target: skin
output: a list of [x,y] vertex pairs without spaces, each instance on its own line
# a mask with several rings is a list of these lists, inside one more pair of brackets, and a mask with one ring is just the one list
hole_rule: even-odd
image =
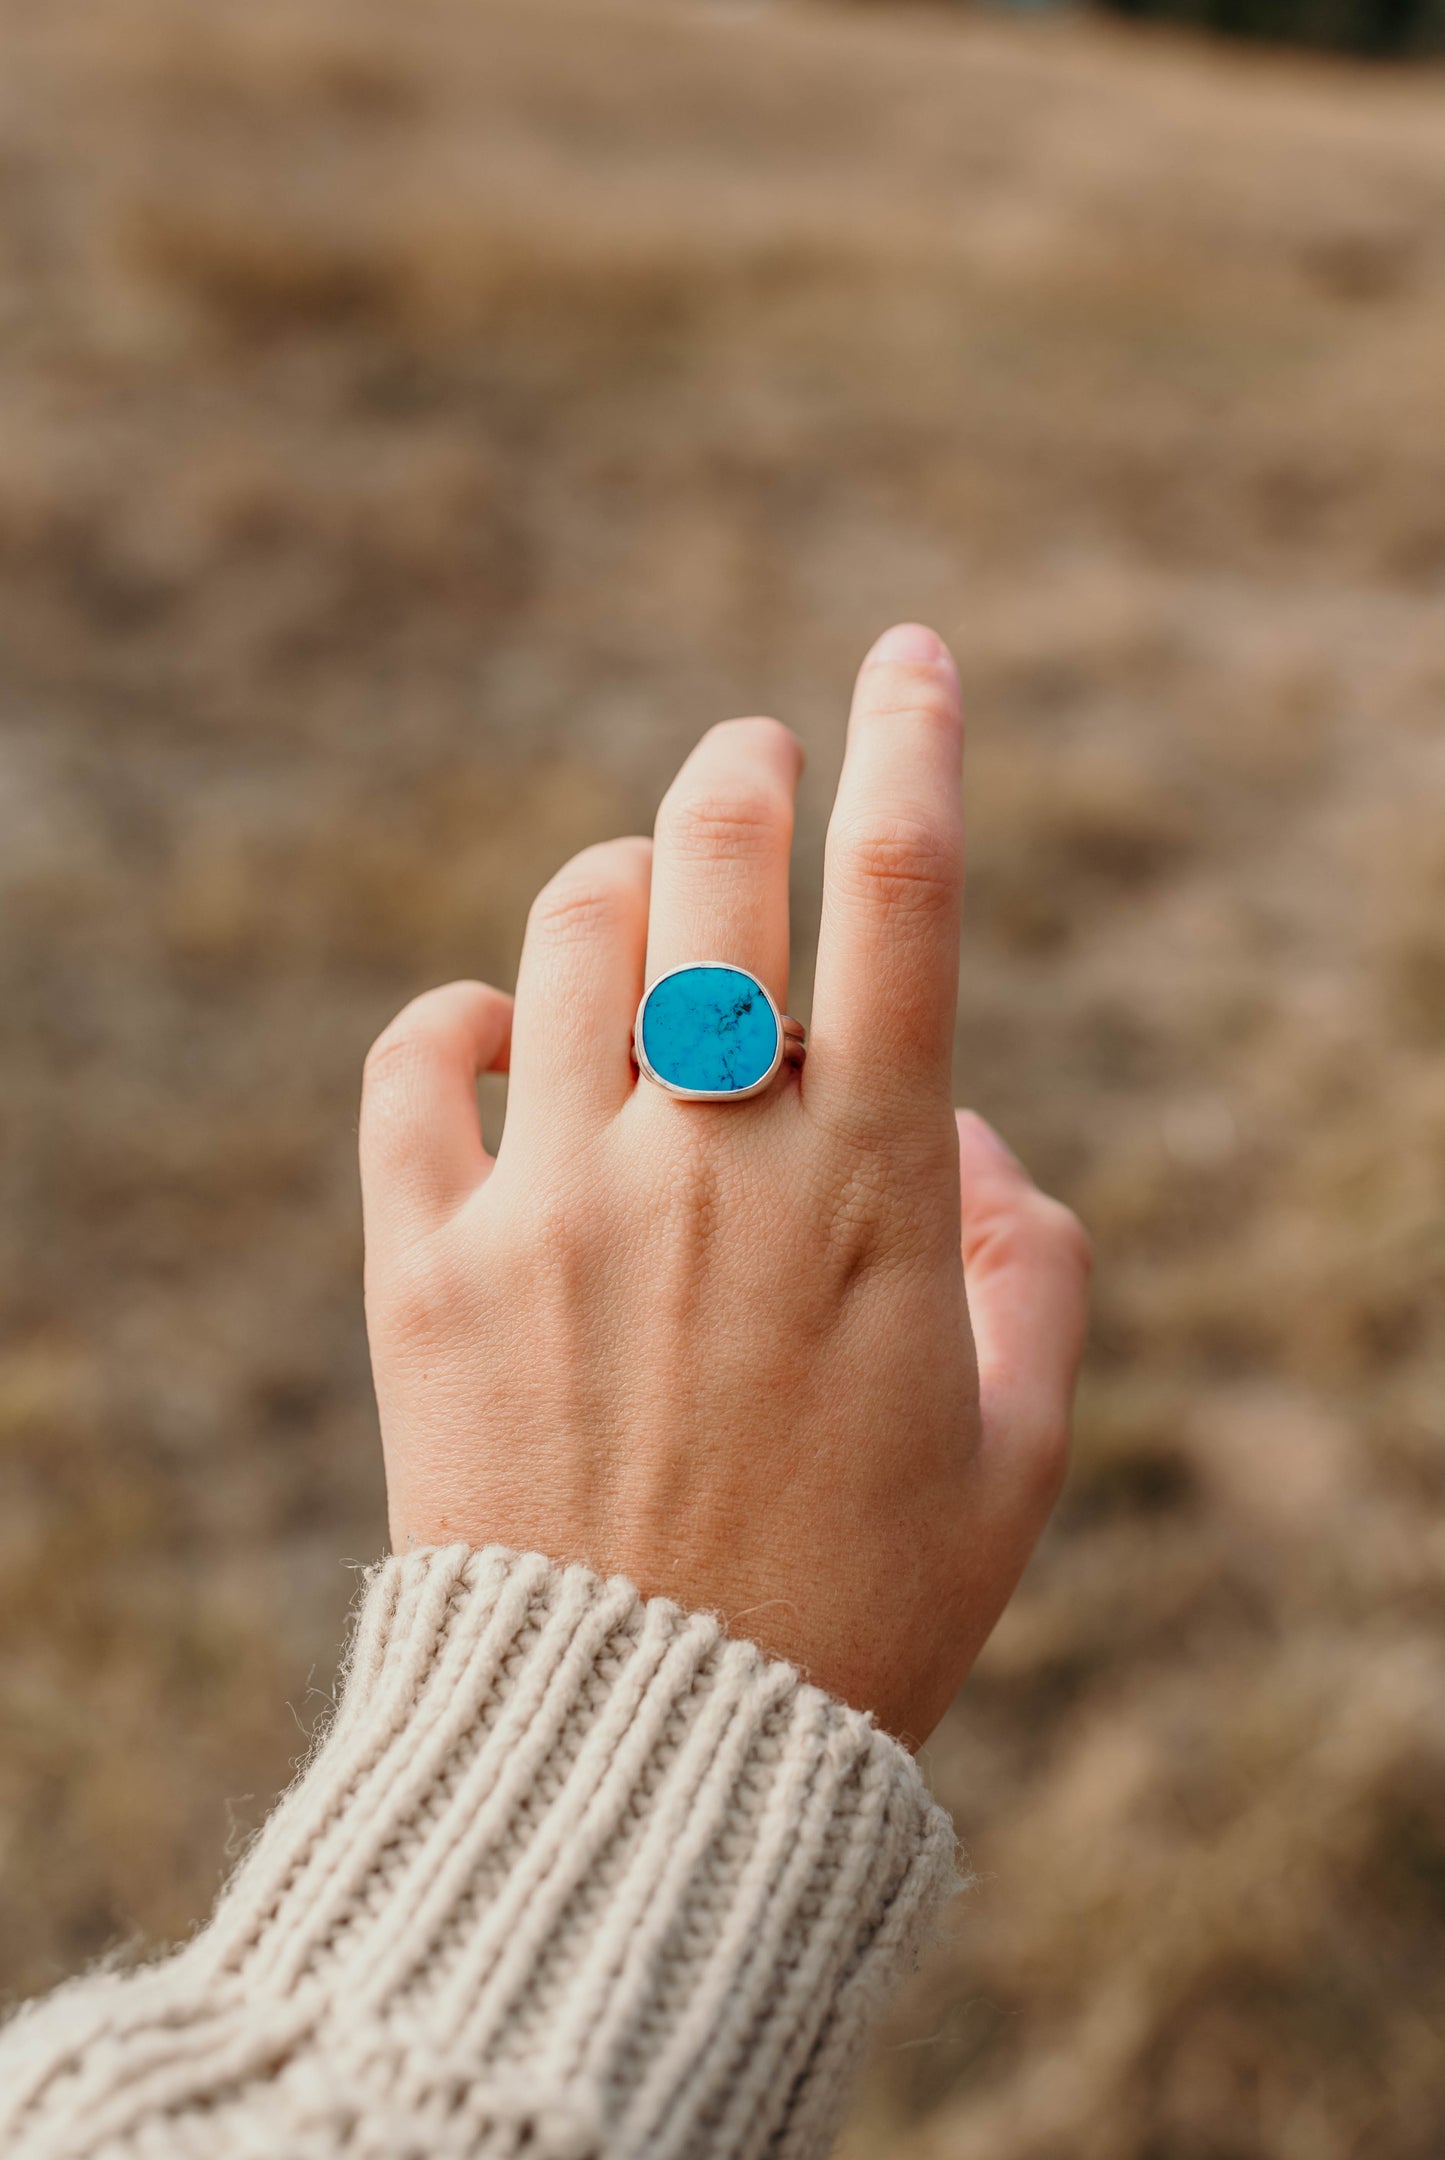
[[[361,1126],[368,1319],[395,1544],[498,1543],[586,1563],[723,1620],[913,1745],[936,1726],[1012,1593],[1063,1477],[1085,1310],[1089,1246],[1073,1214],[1043,1194],[984,1121],[950,1106],[962,890],[962,718],[955,665],[932,631],[905,624],[878,641],[859,674],[828,844],[820,947],[807,1064],[741,1105],[681,1103],[635,1073],[629,1034],[645,981],[686,961],[726,957],[756,972],[787,1010],[789,848],[801,746],[773,719],[735,719],[705,734],[662,801],[654,836],[590,847],[547,884],[530,913],[516,994],[459,982],[418,997],[382,1034],[367,1060]],[[510,1069],[507,1125],[496,1159],[483,1152],[475,1076]]]

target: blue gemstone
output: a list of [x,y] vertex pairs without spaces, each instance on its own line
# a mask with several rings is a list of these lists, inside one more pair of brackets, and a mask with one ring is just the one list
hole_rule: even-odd
[[745,1089],[763,1079],[772,1067],[778,1048],[778,1025],[771,1006],[755,981],[741,970],[723,966],[692,966],[663,977],[648,994],[641,1017],[641,1041],[648,1063],[658,1078],[685,1089],[722,1095]]

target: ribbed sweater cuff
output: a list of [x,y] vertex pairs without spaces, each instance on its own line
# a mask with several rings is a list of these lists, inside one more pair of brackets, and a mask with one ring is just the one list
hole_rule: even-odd
[[335,1723],[231,1884],[210,1927],[180,1956],[128,1982],[93,1981],[75,1992],[72,2042],[34,2055],[28,2106],[11,2118],[17,2153],[115,2153],[342,2154],[362,2160],[522,2152],[552,2160],[815,2154],[827,2148],[849,2067],[875,2013],[953,1885],[953,1831],[903,1750],[856,1714],[704,1617],[540,1557],[457,1547],[388,1559],[368,1579]]

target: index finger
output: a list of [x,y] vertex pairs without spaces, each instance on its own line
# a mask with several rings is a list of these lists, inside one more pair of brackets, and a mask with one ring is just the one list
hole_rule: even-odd
[[854,695],[845,759],[828,836],[823,905],[805,1092],[878,1110],[921,1099],[950,1104],[957,1000],[963,865],[962,768],[963,726],[957,670],[942,640],[921,625],[901,625],[883,635],[864,662]]

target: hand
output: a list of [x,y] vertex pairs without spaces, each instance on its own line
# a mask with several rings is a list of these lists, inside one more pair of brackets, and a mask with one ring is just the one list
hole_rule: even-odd
[[[729,959],[754,971],[787,1009],[789,848],[800,745],[773,720],[739,719],[709,731],[667,791],[654,836],[590,847],[553,878],[531,910],[515,996],[461,982],[419,997],[384,1031],[367,1063],[361,1126],[368,1317],[395,1544],[500,1543],[628,1575],[643,1591],[706,1610],[914,1744],[935,1726],[1001,1612],[1045,1520],[1062,1475],[1084,1318],[1088,1246],[1072,1214],[1043,1195],[981,1119],[950,1108],[962,878],[962,724],[954,663],[931,631],[905,626],[881,639],[860,672],[830,836],[807,1066],[737,1105],[677,1101],[631,1067],[630,1030],[645,980],[686,961]],[[481,1145],[474,1079],[511,1066],[505,1133],[494,1162]]]

